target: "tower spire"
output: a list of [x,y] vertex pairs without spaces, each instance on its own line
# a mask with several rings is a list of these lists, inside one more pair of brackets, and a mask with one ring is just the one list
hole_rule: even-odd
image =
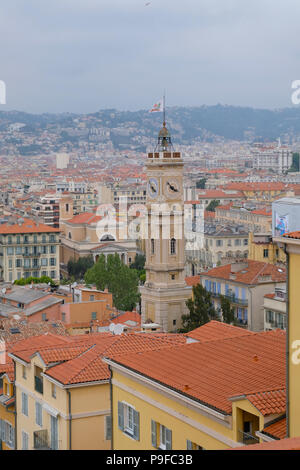
[[163,102],[163,126],[160,131],[158,137],[158,142],[155,151],[160,151],[164,152],[169,151],[173,147],[171,139],[171,135],[166,127],[166,117],[165,96],[165,91],[164,89]]

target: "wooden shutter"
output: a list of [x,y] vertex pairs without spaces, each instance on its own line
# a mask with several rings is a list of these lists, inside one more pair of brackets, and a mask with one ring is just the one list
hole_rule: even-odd
[[157,423],[155,421],[151,420],[151,432],[152,446],[155,448],[157,448]]
[[134,423],[133,428],[134,426],[133,433],[133,437],[137,440],[139,440],[140,436],[139,437],[140,432],[139,427],[139,412],[133,410],[133,417]]
[[171,450],[172,448],[172,431],[166,428],[166,450]]
[[119,429],[123,431],[124,429],[124,407],[123,403],[119,402],[118,403],[118,425]]
[[187,450],[193,450],[193,446],[191,441],[189,440],[187,440]]

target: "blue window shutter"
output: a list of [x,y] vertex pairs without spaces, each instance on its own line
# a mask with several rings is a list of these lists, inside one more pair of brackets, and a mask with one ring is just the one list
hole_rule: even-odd
[[133,426],[133,437],[137,440],[139,440],[140,436],[139,437],[140,432],[139,427],[139,412],[138,412],[134,410],[133,413],[133,417],[134,421]]
[[235,287],[235,298],[238,299],[239,299],[239,288],[237,287]]
[[124,429],[124,407],[123,403],[119,402],[118,403],[118,425],[119,429],[123,431]]
[[247,323],[248,319],[248,311],[246,308],[244,311],[244,319]]
[[217,283],[217,293],[220,294],[221,294],[221,283]]
[[155,421],[151,420],[151,434],[152,446],[155,448],[157,448],[157,423]]
[[242,288],[242,300],[246,300],[246,289],[244,288]]
[[172,448],[172,431],[166,428],[166,450],[171,450]]
[[207,280],[205,280],[205,288],[208,292],[209,288],[209,281]]

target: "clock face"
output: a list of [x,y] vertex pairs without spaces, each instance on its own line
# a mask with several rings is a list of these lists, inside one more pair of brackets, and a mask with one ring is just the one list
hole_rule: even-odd
[[168,196],[173,197],[180,196],[181,192],[181,188],[179,183],[178,180],[174,179],[169,179],[165,184],[165,189]]
[[153,198],[157,197],[158,193],[158,190],[159,186],[158,182],[156,178],[151,177],[148,182],[148,195],[152,198]]

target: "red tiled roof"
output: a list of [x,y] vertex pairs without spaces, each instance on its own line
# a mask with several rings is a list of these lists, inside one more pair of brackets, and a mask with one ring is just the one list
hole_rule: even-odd
[[238,272],[234,273],[236,278],[232,279],[231,277],[232,273],[232,265],[230,264],[214,268],[202,274],[201,277],[207,277],[218,278],[222,279],[231,280],[235,282],[246,284],[257,284],[260,277],[271,276],[272,282],[284,282],[286,279],[286,270],[284,267],[280,268],[272,264],[247,259],[245,262],[248,266],[244,268],[241,268]]
[[100,216],[96,216],[95,214],[86,212],[74,216],[72,219],[68,220],[65,221],[66,224],[70,223],[71,224],[89,224],[96,223],[103,218]]
[[269,442],[265,442],[260,444],[248,445],[240,447],[237,447],[230,450],[236,450],[257,451],[261,450],[264,451],[283,450],[300,450],[300,437],[294,437],[296,438],[292,438],[279,440]]
[[284,389],[280,389],[282,390],[277,390],[267,391],[259,393],[247,395],[246,394],[246,398],[259,410],[261,414],[265,416],[267,415],[284,413],[286,408],[286,394]]
[[197,275],[195,276],[186,277],[185,279],[186,283],[188,286],[195,286],[199,284],[200,282],[200,275]]
[[56,228],[54,228],[44,224],[38,224],[37,226],[36,222],[32,221],[33,220],[28,220],[21,224],[13,224],[15,225],[4,224],[0,225],[0,234],[14,234],[31,233],[35,233],[60,232],[60,230]]
[[[125,354],[111,359],[115,362],[194,399],[226,414],[230,414],[232,409],[231,397],[285,388],[285,333],[281,331],[271,331],[269,332],[256,333],[220,340],[210,341],[203,343],[199,342],[176,347],[135,354]],[[111,358],[107,353],[106,357]]]
[[280,419],[275,420],[264,428],[263,433],[267,435],[276,439],[284,439],[286,436],[287,431],[286,422],[286,417],[284,417]]
[[300,231],[297,231],[289,233],[283,235],[284,237],[289,238],[296,239],[300,239]]
[[211,321],[204,325],[185,334],[186,336],[199,341],[202,342],[214,341],[220,339],[239,337],[249,335],[253,335],[253,332],[242,328],[230,325],[216,321]]

